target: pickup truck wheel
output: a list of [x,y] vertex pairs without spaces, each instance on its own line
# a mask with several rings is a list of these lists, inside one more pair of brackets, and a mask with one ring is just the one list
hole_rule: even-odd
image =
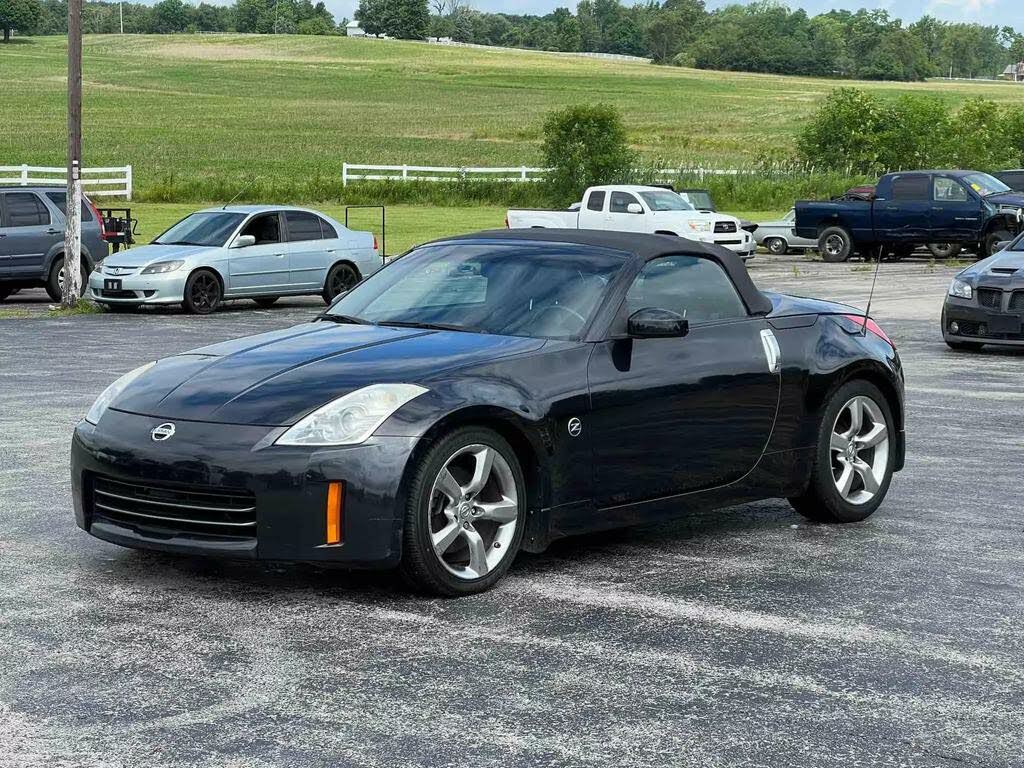
[[848,231],[841,227],[829,227],[820,234],[818,243],[820,252],[824,261],[831,263],[845,262],[849,259],[853,248],[852,239]]
[[773,255],[785,255],[788,251],[788,246],[785,240],[778,238],[772,238],[765,242],[766,249]]
[[984,249],[983,258],[988,258],[994,254],[996,245],[1001,242],[1012,240],[1014,236],[1008,230],[996,230],[986,236],[983,245]]
[[932,256],[938,259],[948,259],[955,258],[962,250],[962,246],[957,243],[931,243],[926,246]]

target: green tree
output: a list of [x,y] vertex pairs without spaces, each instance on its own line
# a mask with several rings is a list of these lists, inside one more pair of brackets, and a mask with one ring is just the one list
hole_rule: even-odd
[[42,17],[42,8],[39,0],[0,0],[0,25],[3,29],[3,42],[7,44],[10,40],[11,30],[17,30],[23,33],[31,33]]
[[153,7],[153,31],[157,33],[168,33],[183,32],[188,28],[190,21],[189,8],[180,0],[162,0]]
[[356,15],[365,31],[370,34],[381,35],[402,39],[423,39],[427,36],[430,26],[430,15],[427,0],[361,0]]
[[849,173],[874,174],[883,169],[879,154],[879,136],[891,119],[891,110],[877,97],[855,88],[842,88],[832,91],[798,135],[797,144],[798,156],[803,163],[816,170],[837,170]]
[[546,180],[553,198],[564,203],[576,201],[586,188],[593,185],[628,181],[637,158],[629,146],[626,130],[619,113],[613,106],[599,104],[574,106],[548,114],[543,126],[543,153],[545,165],[551,169]]

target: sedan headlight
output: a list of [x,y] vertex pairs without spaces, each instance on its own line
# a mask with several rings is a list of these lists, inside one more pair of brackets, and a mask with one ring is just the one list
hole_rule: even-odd
[[410,401],[428,391],[425,387],[409,384],[378,384],[368,386],[337,399],[308,415],[291,427],[275,443],[279,445],[296,446],[323,446],[356,445],[364,442],[396,411]]
[[111,403],[136,379],[155,365],[155,361],[133,370],[118,379],[104,390],[87,413],[85,420],[95,426]]
[[693,232],[711,232],[711,226],[710,222],[702,221],[690,221],[688,223],[689,229]]
[[142,270],[141,274],[161,274],[173,272],[181,268],[186,263],[182,260],[174,260],[154,263],[148,266]]
[[951,284],[948,292],[950,296],[966,299],[973,299],[973,290],[971,285],[964,281],[958,279],[954,279]]

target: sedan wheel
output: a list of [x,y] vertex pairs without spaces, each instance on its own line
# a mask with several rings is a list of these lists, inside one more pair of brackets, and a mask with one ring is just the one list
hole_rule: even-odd
[[402,569],[405,576],[416,588],[442,595],[456,595],[483,591],[498,581],[508,569],[518,550],[523,533],[524,484],[521,470],[509,445],[497,434],[485,429],[464,429],[456,432],[436,445],[423,460],[413,482],[413,493],[407,514]]
[[891,441],[896,437],[894,421],[886,399],[874,384],[861,380],[854,380],[841,387],[831,398],[824,409],[818,446],[808,486],[804,494],[789,499],[795,509],[807,518],[820,522],[844,523],[861,521],[872,515],[885,498],[892,478],[895,455]]
[[207,270],[198,270],[190,276],[185,285],[183,306],[188,313],[204,315],[212,313],[219,307],[222,297],[222,291],[220,283],[216,275]]
[[786,241],[779,238],[772,238],[767,244],[767,250],[774,255],[784,255],[787,253],[788,249]]
[[332,303],[338,295],[352,289],[360,280],[358,272],[351,265],[342,263],[334,266],[330,271],[325,282],[323,293],[323,299],[328,304]]

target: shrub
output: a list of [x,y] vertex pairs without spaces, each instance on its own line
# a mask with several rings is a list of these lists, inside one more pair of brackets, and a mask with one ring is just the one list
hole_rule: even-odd
[[629,180],[638,156],[629,148],[626,130],[617,110],[611,106],[598,104],[575,106],[549,114],[543,125],[543,154],[545,166],[552,169],[545,182],[553,201],[559,204],[566,204],[577,201],[587,187],[600,184],[621,183]]

